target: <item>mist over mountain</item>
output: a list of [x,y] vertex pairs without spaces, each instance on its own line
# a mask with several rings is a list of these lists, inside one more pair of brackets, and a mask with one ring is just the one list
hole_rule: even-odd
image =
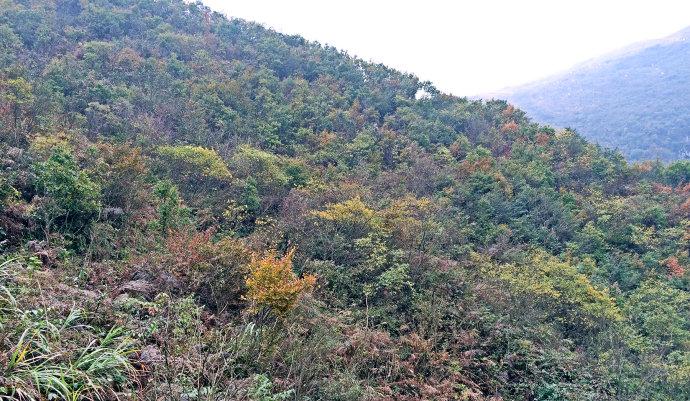
[[562,74],[526,85],[509,89],[493,95],[508,99],[537,120],[560,127],[571,127],[585,137],[605,146],[619,150],[630,160],[660,159],[666,161],[688,158],[690,150],[690,70],[690,27],[666,38],[636,44],[577,66]]

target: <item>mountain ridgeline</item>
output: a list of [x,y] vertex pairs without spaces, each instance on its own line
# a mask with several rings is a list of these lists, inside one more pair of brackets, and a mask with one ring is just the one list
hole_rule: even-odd
[[690,400],[690,162],[629,164],[620,153],[588,142],[573,131],[542,126],[505,101],[478,101],[446,95],[411,75],[352,57],[333,48],[218,14],[202,5],[177,0],[0,0],[0,398],[4,400],[274,400],[659,401]]
[[686,95],[690,89],[690,27],[667,38],[638,44],[610,55],[595,59],[560,75],[524,86],[508,90],[499,96],[507,98],[539,121],[561,127],[571,127],[587,138],[604,146],[619,150],[630,160],[659,160],[668,161],[690,158],[690,98]]

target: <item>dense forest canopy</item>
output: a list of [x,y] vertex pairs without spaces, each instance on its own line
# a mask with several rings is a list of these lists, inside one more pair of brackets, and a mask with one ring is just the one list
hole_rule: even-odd
[[618,149],[630,160],[638,161],[660,159],[666,162],[690,158],[690,116],[687,112],[690,108],[690,98],[686,95],[690,87],[690,27],[665,39],[638,44],[614,54],[595,59],[560,75],[510,90],[504,95],[539,121],[563,127],[572,127],[587,138],[607,147]]
[[690,222],[690,162],[628,164],[620,154],[591,144],[573,132],[536,124],[507,102],[477,101],[445,95],[417,77],[351,57],[333,48],[217,14],[200,4],[173,0],[0,0],[0,253],[0,398],[10,400],[81,399],[204,400],[690,400]]

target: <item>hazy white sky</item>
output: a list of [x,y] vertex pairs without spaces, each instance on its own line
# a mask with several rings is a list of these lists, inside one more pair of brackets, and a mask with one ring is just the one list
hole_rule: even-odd
[[563,70],[574,64],[638,41],[666,36],[690,25],[690,0],[523,0],[473,0],[469,1],[437,0],[412,1],[402,0],[348,0],[334,1],[320,0],[203,0],[208,6],[229,16],[256,21],[283,33],[296,34],[331,45],[367,60],[383,63],[431,81],[441,90],[462,96],[486,93],[531,81]]

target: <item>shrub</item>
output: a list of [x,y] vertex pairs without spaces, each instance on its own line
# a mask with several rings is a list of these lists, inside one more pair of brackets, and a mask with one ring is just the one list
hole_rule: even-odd
[[147,182],[149,171],[147,164],[148,160],[143,155],[141,149],[127,144],[105,143],[99,143],[97,149],[99,157],[97,168],[99,181],[103,188],[103,201],[107,206],[120,208],[129,216],[141,215],[150,203],[150,186]]
[[254,303],[254,307],[259,309],[266,306],[280,315],[284,315],[294,307],[300,295],[312,289],[317,278],[312,275],[307,275],[300,279],[295,274],[292,269],[292,259],[294,255],[295,247],[282,257],[277,258],[275,251],[270,251],[263,257],[253,259],[249,267],[249,275],[246,281],[248,289],[247,297]]
[[179,190],[186,203],[191,207],[198,209],[210,210],[213,215],[217,216],[221,215],[226,202],[232,176],[225,162],[215,150],[194,146],[185,145],[183,146],[163,146],[158,148],[158,154],[162,157],[158,164],[157,171],[173,181]]
[[231,178],[231,174],[227,166],[218,153],[214,150],[196,146],[184,145],[182,146],[163,146],[158,148],[158,153],[170,162],[174,170],[178,170],[183,174],[191,174],[189,175],[199,174],[204,176],[223,180]]
[[158,183],[154,188],[154,193],[158,200],[158,220],[154,223],[154,227],[161,231],[166,236],[170,230],[174,230],[190,223],[190,211],[183,205],[177,189],[172,182],[166,180]]
[[178,283],[184,290],[198,294],[201,302],[213,310],[218,311],[238,310],[243,303],[242,297],[246,290],[245,283],[245,278],[251,257],[250,252],[242,245],[240,241],[232,238],[224,238],[217,241],[212,240],[214,232],[210,230],[199,232],[188,230],[170,231],[166,241],[166,251],[161,261],[161,267],[174,276]]
[[66,149],[57,147],[47,161],[35,164],[34,169],[36,176],[36,190],[40,197],[38,204],[37,214],[44,224],[44,229],[47,235],[53,223],[57,222],[68,231],[75,232],[89,224],[99,213],[101,206],[101,189],[99,185],[91,180],[87,174],[80,169],[71,153]]
[[542,302],[555,321],[587,331],[598,327],[602,322],[613,322],[622,320],[621,312],[607,290],[598,288],[583,274],[577,271],[576,267],[566,262],[562,262],[555,258],[544,253],[536,253],[526,264],[501,266],[495,271],[488,274],[496,274],[502,279],[509,283],[513,292],[526,299],[536,300],[538,304]]

